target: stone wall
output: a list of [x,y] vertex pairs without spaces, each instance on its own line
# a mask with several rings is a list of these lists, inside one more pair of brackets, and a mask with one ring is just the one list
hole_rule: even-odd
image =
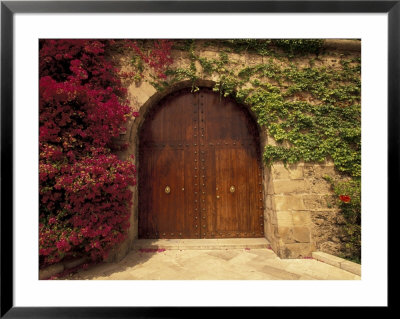
[[[343,221],[337,209],[333,204],[334,200],[332,191],[329,184],[323,179],[324,175],[340,177],[334,168],[333,163],[328,161],[324,163],[301,163],[285,166],[281,163],[275,163],[270,167],[264,166],[264,205],[265,209],[264,216],[265,237],[270,241],[273,250],[282,258],[293,258],[310,257],[313,251],[322,251],[338,255],[343,244],[340,229]],[[140,116],[127,125],[127,133],[120,138],[120,143],[128,143],[128,149],[118,155],[122,158],[126,158],[131,154],[135,155],[135,164],[140,171],[140,163],[138,163],[138,133],[149,109],[156,105],[161,98],[180,88],[193,86],[193,82],[188,80],[182,80],[159,92],[147,81],[135,82],[127,78],[124,83],[128,90],[128,98],[131,102],[132,109],[140,112]],[[343,53],[349,56],[360,56],[360,46],[359,41],[349,40],[327,40],[325,44],[328,51],[314,63],[331,67],[339,67],[338,56]],[[109,260],[119,260],[131,249],[132,245],[138,234],[138,196],[137,187],[133,187],[134,203],[132,208],[131,225],[128,240],[110,254]],[[231,67],[253,65],[269,61],[271,57],[247,53],[241,54],[229,53],[229,59],[232,63]],[[219,80],[216,75],[206,75],[200,64],[196,60],[196,85],[211,87]],[[174,68],[188,68],[191,62],[188,53],[177,50],[173,50]],[[130,57],[127,53],[113,56],[124,72],[131,72]],[[217,58],[221,49],[217,46],[211,46],[196,52],[200,57]],[[266,133],[260,127],[261,144],[262,148],[269,143],[275,143],[272,139],[267,137]],[[308,56],[293,57],[294,62],[300,65],[308,65]],[[144,78],[149,77],[150,71],[145,69]],[[307,101],[313,103],[311,96]]]
[[340,236],[340,215],[335,205],[330,184],[322,176],[338,176],[332,163],[327,162],[322,164],[301,163],[285,167],[283,164],[276,164],[271,167],[269,178],[265,182],[267,191],[266,206],[266,234],[276,252],[283,258],[293,258],[310,256],[311,251],[323,251],[335,254],[339,253],[342,240]]

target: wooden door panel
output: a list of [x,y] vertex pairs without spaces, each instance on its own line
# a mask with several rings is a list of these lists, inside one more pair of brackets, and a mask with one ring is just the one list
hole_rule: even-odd
[[233,143],[248,141],[254,141],[258,132],[256,125],[244,107],[240,107],[233,101],[229,99],[220,97],[219,94],[212,93],[204,94],[204,101],[202,105],[200,102],[200,108],[204,107],[204,117],[206,141],[209,143],[220,143],[220,145],[234,145]]
[[195,133],[193,124],[194,117],[197,117],[197,106],[194,108],[195,101],[195,97],[190,93],[167,98],[160,105],[146,117],[146,123],[145,123],[141,133],[140,144],[145,145],[151,143],[161,143],[168,144],[172,146],[181,146],[184,144],[193,143]]
[[[179,168],[184,166],[184,150],[173,150],[167,147],[167,148],[163,150],[155,160],[156,173],[153,177],[154,184],[152,197],[155,201],[153,215],[156,220],[156,233],[158,233],[165,237],[175,236],[175,233],[184,231],[185,227],[184,200],[184,196],[182,196],[182,188],[184,188],[184,176],[183,171]],[[169,193],[165,192],[167,187],[169,187]]]
[[[237,236],[233,233],[248,229],[245,224],[248,217],[249,207],[248,203],[249,199],[248,197],[246,163],[243,163],[242,149],[221,149],[216,152],[216,170],[217,218],[216,230],[222,232],[228,232],[228,235]],[[234,192],[231,192],[231,187],[234,187]]]
[[[256,125],[244,108],[239,106],[232,100],[223,98],[207,89],[195,94],[183,91],[168,97],[148,116],[140,135],[139,198],[139,238],[200,238],[263,237],[262,210],[263,205],[260,160],[260,153],[258,147],[258,131]],[[166,185],[172,190],[169,194],[165,194]],[[235,188],[235,192],[230,191],[231,185]]]
[[[262,185],[257,184],[261,179],[258,173],[258,167],[251,157],[252,153],[245,149],[239,147],[237,148],[223,148],[216,151],[215,159],[216,165],[216,207],[215,230],[219,237],[258,237],[263,235],[262,219]],[[231,193],[231,187],[235,190]]]
[[[195,208],[194,162],[196,154],[194,152],[194,121],[197,121],[197,111],[194,107],[194,98],[193,94],[184,93],[168,97],[161,102],[159,106],[148,115],[140,134],[139,157],[140,164],[139,169],[139,238],[191,238],[196,235],[194,220]],[[168,185],[170,193],[166,194],[165,189]]]
[[[141,169],[146,171],[146,176],[152,183],[145,183],[145,186],[141,187],[141,196],[145,196],[147,200],[141,202],[141,212],[146,214],[146,218],[141,218],[143,214],[139,217],[139,229],[144,231],[140,233],[140,237],[151,238],[158,236],[170,237],[172,233],[184,230],[184,220],[182,220],[184,207],[184,198],[181,193],[184,186],[184,175],[182,171],[177,168],[184,166],[184,150],[174,150],[167,147],[163,149],[148,149],[149,154],[151,152],[152,156],[147,158],[147,161],[142,163]],[[166,194],[166,187],[169,187],[170,193]]]

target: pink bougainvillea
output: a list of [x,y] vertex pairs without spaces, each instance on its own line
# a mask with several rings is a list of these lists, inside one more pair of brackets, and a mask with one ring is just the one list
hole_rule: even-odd
[[172,41],[164,39],[159,40],[154,40],[152,44],[152,49],[145,51],[138,45],[136,41],[130,40],[125,40],[125,47],[131,48],[142,61],[151,67],[159,78],[163,79],[167,78],[165,72],[168,66],[172,64],[173,60],[171,56],[171,50],[173,45]]
[[115,41],[93,40],[41,40],[39,58],[39,177],[40,187],[39,246],[40,266],[51,264],[68,257],[90,255],[93,260],[104,258],[114,245],[124,240],[129,223],[129,210],[132,195],[130,187],[136,184],[136,170],[131,160],[123,161],[111,152],[113,139],[123,132],[123,124],[131,117],[138,117],[138,112],[133,113],[124,97],[126,92],[113,65],[107,58],[106,52],[114,45]]

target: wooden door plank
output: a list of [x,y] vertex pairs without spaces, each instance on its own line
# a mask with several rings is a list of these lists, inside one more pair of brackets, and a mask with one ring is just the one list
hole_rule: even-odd
[[[195,220],[199,207],[195,208],[198,192],[195,180],[198,176],[195,166],[198,156],[197,135],[196,126],[198,126],[198,108],[197,97],[191,93],[187,91],[166,97],[148,116],[141,131],[140,140],[140,160],[143,164],[139,166],[140,189],[139,208],[139,236],[145,239],[147,235],[153,238],[198,238],[198,231],[195,227]],[[165,190],[166,186],[170,186],[170,193],[166,195]]]
[[[205,118],[205,130],[207,146],[207,165],[209,166],[208,183],[210,190],[207,201],[208,207],[215,207],[215,216],[207,222],[209,230],[216,233],[216,237],[257,237],[262,236],[259,217],[260,212],[258,200],[260,199],[258,180],[261,171],[258,162],[258,132],[255,124],[245,109],[229,99],[220,98],[217,94],[210,92],[202,92],[207,96],[204,100]],[[230,192],[230,186],[235,186],[235,193]]]

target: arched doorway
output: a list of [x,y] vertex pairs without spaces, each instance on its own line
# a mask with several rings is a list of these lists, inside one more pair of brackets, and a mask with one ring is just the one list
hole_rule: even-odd
[[262,170],[258,127],[246,108],[237,104],[234,100],[222,97],[210,89],[204,88],[194,94],[186,89],[170,94],[162,100],[151,110],[141,128],[139,138],[139,197],[138,234],[139,238],[223,238],[246,237],[264,237]]

